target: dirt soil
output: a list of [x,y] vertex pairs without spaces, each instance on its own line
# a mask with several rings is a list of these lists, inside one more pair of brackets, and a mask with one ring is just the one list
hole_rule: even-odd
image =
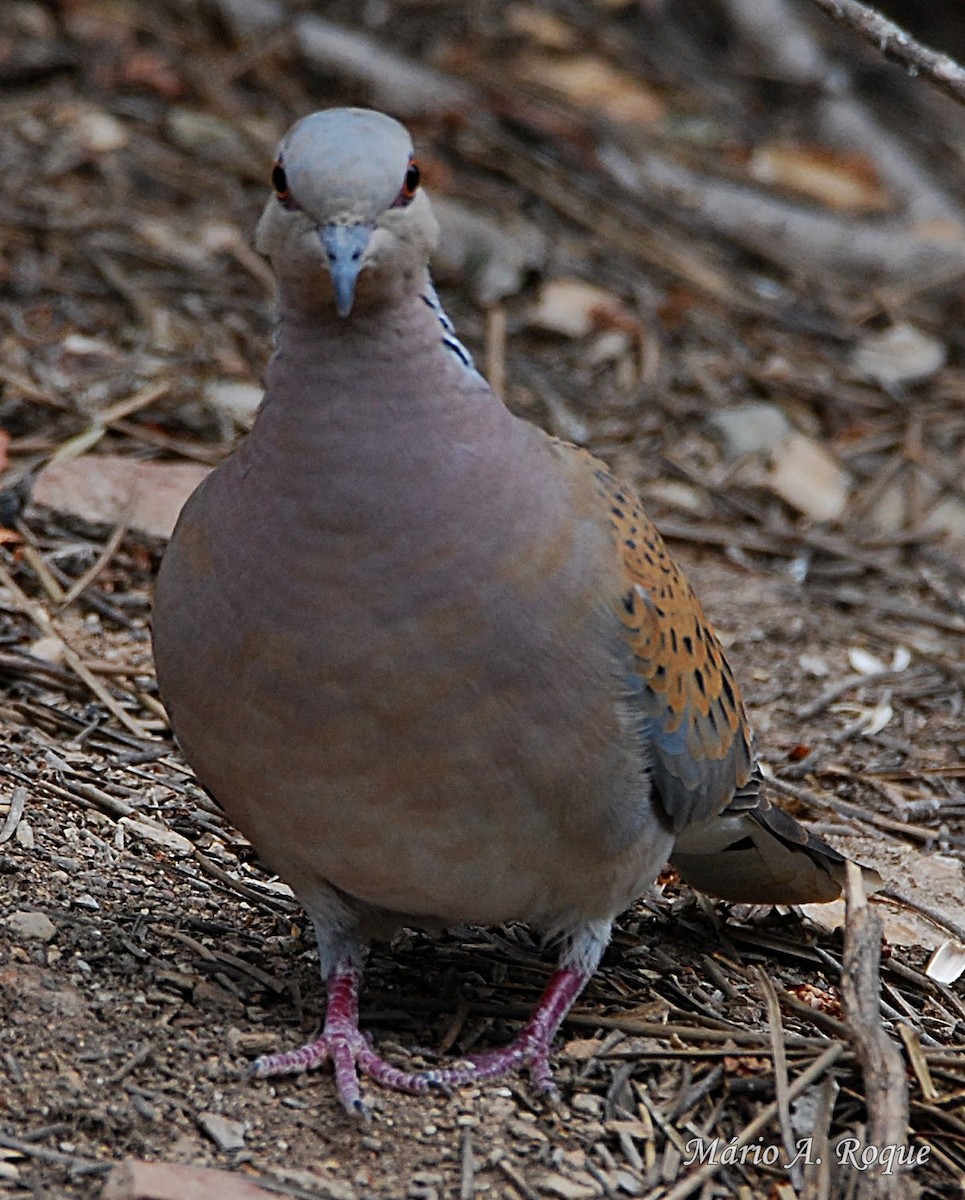
[[[847,1196],[861,1179],[833,1147],[850,1136],[864,1143],[891,1101],[924,1159],[892,1195],[958,1196],[965,1167],[965,984],[926,973],[932,951],[965,954],[965,640],[965,215],[965,115],[801,2],[776,7],[841,84],[833,99],[745,18],[738,3],[507,3],[378,2],[9,0],[0,11],[0,408],[6,463],[0,500],[0,1196],[99,1198],[110,1170],[126,1158],[221,1169],[210,1195],[230,1198],[240,1176],[289,1196],[353,1198],[708,1196]],[[324,1004],[309,927],[299,907],[198,787],[170,739],[153,676],[149,632],[150,586],[164,546],[121,507],[113,521],[93,523],[84,489],[56,510],[25,502],[46,467],[106,454],[164,464],[217,462],[241,437],[271,343],[271,277],[250,245],[277,137],[301,113],[345,102],[385,106],[413,127],[428,187],[441,199],[440,293],[461,335],[516,411],[598,451],[635,484],[691,577],[741,679],[775,798],[841,849],[880,870],[889,894],[871,903],[884,925],[879,1022],[842,1004],[842,912],[729,909],[694,896],[671,872],[622,920],[602,967],[565,1025],[554,1061],[562,1101],[549,1107],[519,1078],[423,1100],[365,1087],[372,1120],[362,1128],[340,1110],[329,1074],[253,1083],[244,1070],[258,1053],[293,1046],[316,1030]],[[522,927],[409,935],[371,955],[362,1023],[390,1058],[465,1052],[511,1037],[549,976],[553,960]],[[698,1176],[686,1143],[699,1136],[776,1147],[813,1134],[824,1164],[722,1163]],[[882,1029],[899,1049],[909,1100],[869,1082],[862,1054]],[[786,1087],[817,1062],[816,1075],[781,1112]],[[324,18],[355,37],[351,50],[312,23]]]

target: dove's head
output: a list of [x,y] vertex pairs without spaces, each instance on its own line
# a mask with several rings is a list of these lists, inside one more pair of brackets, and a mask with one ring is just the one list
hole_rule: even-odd
[[256,238],[257,249],[271,258],[282,294],[296,293],[300,304],[327,305],[344,319],[358,302],[370,305],[420,288],[439,230],[423,190],[411,140],[406,128],[386,115],[367,109],[343,108],[317,112],[298,121],[283,138],[270,176],[274,192],[259,222]]

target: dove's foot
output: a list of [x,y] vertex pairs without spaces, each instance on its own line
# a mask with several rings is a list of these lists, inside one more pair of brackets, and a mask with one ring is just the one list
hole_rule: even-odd
[[469,1056],[459,1065],[425,1071],[420,1075],[440,1087],[451,1088],[491,1079],[520,1070],[527,1070],[536,1089],[554,1098],[558,1095],[549,1062],[550,1049],[557,1031],[588,980],[589,973],[574,966],[564,966],[555,971],[527,1024],[510,1044],[499,1049]]
[[315,1041],[294,1050],[261,1057],[251,1067],[248,1075],[258,1078],[309,1071],[331,1060],[340,1101],[351,1114],[366,1115],[359,1088],[359,1072],[386,1088],[407,1093],[422,1094],[492,1079],[521,1069],[527,1070],[535,1086],[550,1097],[557,1095],[548,1058],[555,1034],[586,982],[590,973],[574,966],[558,967],[526,1026],[507,1047],[471,1056],[456,1065],[409,1073],[391,1065],[374,1052],[358,1026],[358,994],[362,971],[352,963],[341,963],[327,979],[328,1004],[323,1032]]
[[258,1078],[306,1072],[331,1061],[340,1100],[350,1114],[365,1116],[367,1111],[361,1097],[358,1076],[361,1072],[386,1088],[411,1093],[425,1093],[440,1085],[420,1073],[409,1073],[392,1066],[373,1051],[358,1025],[358,995],[362,971],[353,963],[342,963],[335,968],[327,980],[328,1002],[324,1027],[320,1036],[312,1042],[293,1050],[260,1057],[252,1064],[248,1076]]

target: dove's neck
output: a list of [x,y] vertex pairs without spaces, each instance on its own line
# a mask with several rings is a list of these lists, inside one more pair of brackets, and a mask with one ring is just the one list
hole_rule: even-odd
[[543,436],[511,415],[475,369],[444,316],[427,276],[416,291],[380,307],[364,305],[347,319],[301,307],[283,308],[274,354],[268,370],[266,397],[253,430],[239,456],[246,475],[257,474],[267,492],[286,492],[343,529],[357,520],[373,520],[375,510],[394,526],[419,517],[420,524],[463,489],[511,505],[538,483],[521,470],[522,479],[513,480],[517,455],[521,464],[532,454],[532,438]]
[[284,396],[286,406],[301,401],[315,412],[323,411],[325,421],[374,422],[382,426],[396,420],[402,427],[443,416],[460,417],[467,395],[502,409],[475,367],[471,355],[457,337],[427,272],[394,295],[382,296],[377,304],[362,288],[349,318],[338,318],[330,305],[309,307],[301,295],[289,298],[281,291],[281,317],[268,376],[267,402],[272,404],[276,394]]

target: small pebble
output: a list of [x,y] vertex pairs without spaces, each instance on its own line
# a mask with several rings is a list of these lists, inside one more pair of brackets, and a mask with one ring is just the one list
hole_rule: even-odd
[[202,1112],[197,1115],[197,1122],[199,1126],[221,1150],[226,1151],[241,1149],[245,1143],[245,1134],[246,1128],[244,1123],[227,1118],[220,1114],[209,1112]]
[[604,1107],[604,1099],[596,1094],[588,1093],[579,1093],[571,1099],[571,1108],[575,1111],[589,1116],[598,1117],[602,1114]]

